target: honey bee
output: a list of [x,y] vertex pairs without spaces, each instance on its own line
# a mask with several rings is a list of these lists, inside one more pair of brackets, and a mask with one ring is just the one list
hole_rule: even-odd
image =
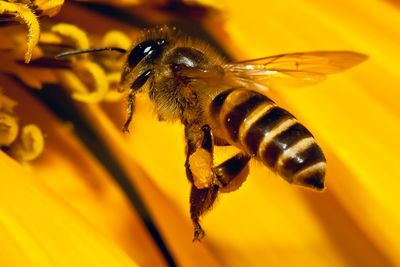
[[[126,61],[123,68],[119,91],[129,90],[128,107],[128,117],[122,131],[127,131],[133,115],[135,95],[140,92],[147,93],[160,120],[179,121],[185,126],[186,150],[186,175],[192,186],[190,194],[190,213],[194,228],[194,240],[200,240],[205,234],[200,224],[200,217],[211,208],[219,192],[235,184],[240,184],[248,173],[248,163],[251,158],[258,160],[290,183],[318,190],[324,189],[324,181],[326,162],[324,155],[313,136],[292,114],[276,105],[272,100],[265,95],[265,90],[277,83],[299,86],[314,84],[323,80],[327,74],[341,72],[360,63],[368,57],[362,54],[348,51],[325,51],[285,54],[232,63],[226,62],[223,57],[202,42],[191,40],[173,29],[164,27],[146,31],[132,46],[128,51],[112,47],[63,53],[58,56],[105,50],[114,50],[125,53]],[[213,146],[227,146],[235,146],[242,151],[215,167],[213,161]]]

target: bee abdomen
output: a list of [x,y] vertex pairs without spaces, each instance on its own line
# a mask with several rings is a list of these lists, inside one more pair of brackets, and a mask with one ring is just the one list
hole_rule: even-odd
[[320,147],[316,144],[315,140],[309,131],[294,118],[288,119],[282,122],[263,137],[259,145],[258,152],[258,157],[268,166],[278,173],[284,178],[290,182],[307,186],[317,189],[324,189],[323,180],[324,182],[326,160]]
[[219,94],[213,101],[211,105],[211,112],[219,125],[229,137],[230,142],[237,145],[259,160],[290,182],[318,189],[324,189],[325,165],[326,161],[321,149],[316,143],[311,133],[302,125],[297,121],[295,117],[285,110],[279,107],[271,100],[265,96],[256,92],[245,89],[232,89]]

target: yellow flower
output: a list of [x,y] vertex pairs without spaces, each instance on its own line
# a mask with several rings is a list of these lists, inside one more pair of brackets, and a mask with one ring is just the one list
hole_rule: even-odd
[[[400,10],[386,1],[369,0],[360,4],[355,1],[323,2],[317,0],[273,2],[254,0],[220,3],[215,5],[212,12],[191,0],[170,6],[160,1],[128,9],[132,1],[113,1],[114,8],[100,5],[66,3],[56,18],[43,20],[40,33],[34,12],[54,16],[62,4],[62,0],[50,8],[51,1],[37,1],[38,7],[30,5],[31,1],[0,1],[0,13],[7,22],[23,21],[29,28],[28,33],[19,25],[0,27],[0,81],[6,101],[1,101],[0,111],[14,109],[15,113],[0,118],[0,125],[15,125],[12,131],[0,132],[0,137],[11,156],[30,159],[31,154],[24,154],[24,141],[32,138],[20,138],[14,147],[21,154],[13,153],[13,144],[24,125],[35,124],[44,134],[44,143],[33,142],[43,153],[25,168],[0,152],[0,168],[3,174],[0,180],[0,245],[0,265],[19,266],[83,265],[88,266],[160,266],[174,263],[185,266],[381,266],[400,265],[400,218],[397,211],[400,200],[396,192],[399,185],[399,110],[397,103],[400,81],[398,77]],[[184,175],[185,143],[182,125],[158,122],[152,115],[150,104],[144,95],[138,98],[131,134],[123,135],[120,130],[126,118],[125,103],[116,92],[122,56],[111,52],[96,53],[55,60],[54,55],[63,51],[105,46],[128,47],[139,31],[130,18],[143,18],[148,24],[165,23],[181,18],[182,29],[203,37],[209,33],[228,55],[237,60],[291,52],[323,50],[351,50],[367,54],[371,58],[359,66],[313,87],[301,89],[269,90],[268,95],[293,114],[312,131],[327,156],[327,190],[321,193],[311,192],[289,184],[259,164],[252,164],[249,177],[238,191],[221,195],[213,210],[201,220],[207,234],[202,243],[191,243],[193,232],[188,209],[189,183]],[[225,160],[232,151],[222,148],[217,154],[217,161]],[[27,132],[34,133],[37,129],[29,126]]]

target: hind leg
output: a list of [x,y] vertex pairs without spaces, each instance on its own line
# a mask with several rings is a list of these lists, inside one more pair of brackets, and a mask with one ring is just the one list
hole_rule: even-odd
[[187,156],[185,164],[187,177],[191,182],[194,185],[199,189],[206,188],[212,185],[213,179],[213,174],[212,170],[213,162],[213,141],[210,127],[207,125],[200,126],[200,125],[193,124],[186,126],[185,130],[185,134],[187,141]]
[[216,182],[219,186],[222,193],[234,191],[234,190],[238,189],[245,180],[249,172],[248,163],[251,157],[244,153],[239,153],[217,166],[213,168],[214,175],[216,179]]

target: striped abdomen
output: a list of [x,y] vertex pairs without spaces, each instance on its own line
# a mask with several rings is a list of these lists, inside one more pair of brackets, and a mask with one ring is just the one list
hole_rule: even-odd
[[297,121],[295,117],[285,110],[279,107],[271,100],[262,94],[242,88],[228,90],[219,94],[212,102],[210,108],[210,116],[213,121],[224,134],[225,139],[229,140],[230,143],[237,146],[262,162],[291,183],[299,184],[317,189],[323,189],[326,161],[322,151],[315,141],[311,133],[302,125]]

